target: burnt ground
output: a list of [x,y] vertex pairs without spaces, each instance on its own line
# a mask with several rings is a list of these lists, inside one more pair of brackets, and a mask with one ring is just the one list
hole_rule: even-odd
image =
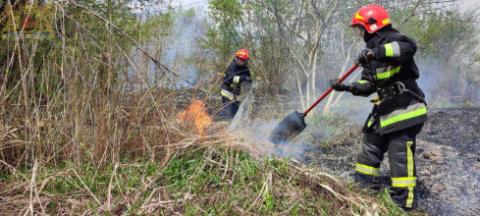
[[[448,109],[434,110],[430,112],[429,119],[418,138],[416,158],[417,174],[419,181],[419,209],[432,215],[480,215],[480,108],[470,108],[468,109]],[[316,148],[311,148],[306,151],[304,158],[307,163],[322,167],[336,175],[349,178],[352,172],[356,154],[359,150],[361,137],[359,125],[348,125],[346,130],[330,138],[315,137]],[[388,176],[388,164],[386,160],[382,165],[383,175]],[[321,145],[325,138],[334,145]]]
[[417,148],[418,153],[418,174],[421,178],[423,197],[420,203],[423,208],[435,215],[480,215],[480,109],[475,109],[450,109],[440,110],[432,114],[419,137],[422,141]]

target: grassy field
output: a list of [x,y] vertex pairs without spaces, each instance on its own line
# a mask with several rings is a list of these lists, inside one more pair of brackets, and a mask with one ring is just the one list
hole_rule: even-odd
[[43,166],[37,163],[32,167],[15,169],[11,174],[1,176],[0,205],[2,213],[8,215],[29,213],[55,215],[65,214],[108,215],[173,215],[177,214],[186,215],[355,215],[403,215],[390,201],[387,194],[373,195],[356,189],[354,185],[344,182],[311,167],[306,167],[292,160],[287,159],[265,158],[257,159],[250,156],[246,151],[232,147],[190,147],[171,155],[168,159],[128,161],[121,161],[117,163],[100,166],[67,162],[56,166]]

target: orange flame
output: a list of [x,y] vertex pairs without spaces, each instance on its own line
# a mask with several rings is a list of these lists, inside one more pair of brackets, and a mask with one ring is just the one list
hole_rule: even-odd
[[177,116],[177,120],[181,123],[189,122],[194,124],[196,130],[199,135],[204,136],[206,133],[206,128],[210,126],[212,123],[212,118],[207,114],[205,104],[200,100],[195,100],[192,101],[192,102],[184,111],[180,112]]

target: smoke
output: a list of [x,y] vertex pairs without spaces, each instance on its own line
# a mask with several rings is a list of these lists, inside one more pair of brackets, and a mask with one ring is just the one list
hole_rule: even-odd
[[[438,102],[439,96],[443,96],[445,100],[452,98],[460,94],[459,89],[462,89],[459,85],[461,81],[457,76],[452,75],[448,73],[449,67],[443,62],[439,59],[434,57],[425,57],[418,60],[417,62],[420,74],[420,77],[417,81],[420,87],[425,93],[427,102]],[[452,83],[456,88],[454,89],[447,84]],[[446,79],[449,76],[451,80],[447,81]],[[454,80],[454,76],[456,80]]]
[[[275,144],[270,141],[270,135],[278,125],[282,119],[272,118],[259,118],[255,106],[258,106],[255,96],[251,90],[242,101],[238,111],[227,130],[231,133],[240,134],[246,139],[247,139],[254,148],[261,150],[264,155],[268,156],[292,158],[301,161],[306,161],[308,152],[318,150],[318,146],[312,145],[312,142],[307,138],[314,136],[319,131],[307,129],[295,139],[279,144]],[[322,138],[326,138],[332,135],[324,130],[320,130],[323,131]]]
[[203,12],[198,13],[198,10],[191,8],[188,9],[180,8],[175,14],[174,26],[172,32],[171,40],[165,50],[163,55],[164,57],[163,61],[179,74],[184,79],[177,81],[176,86],[180,88],[187,88],[192,87],[197,81],[199,74],[199,70],[193,62],[194,62],[200,49],[198,42],[198,38],[202,38],[205,33],[202,27],[203,16]]
[[[175,73],[164,74],[158,69],[156,65],[147,58],[138,50],[133,50],[131,54],[133,62],[135,62],[136,68],[130,68],[128,79],[134,81],[130,84],[132,89],[138,89],[145,88],[145,84],[149,87],[156,86],[180,89],[181,88],[192,88],[198,81],[200,72],[197,62],[204,58],[201,54],[202,49],[200,48],[198,40],[204,37],[205,33],[203,26],[204,21],[206,17],[206,9],[208,5],[208,1],[196,1],[184,0],[180,1],[173,1],[160,4],[146,3],[134,1],[131,5],[139,18],[143,22],[155,20],[158,16],[159,20],[153,30],[147,30],[153,32],[153,36],[142,45],[154,56],[159,57],[159,61]],[[173,19],[172,24],[168,24],[170,19]]]
[[[191,88],[201,76],[202,71],[196,61],[202,49],[199,45],[198,38],[202,38],[206,33],[202,27],[207,15],[208,1],[184,0],[174,2],[173,7],[175,11],[175,19],[171,38],[163,52],[162,60],[183,78],[174,84],[179,88]],[[306,120],[309,126],[296,142],[287,144],[286,146],[292,145],[300,149],[292,152],[304,152],[311,148],[309,144],[317,145],[322,139],[326,139],[336,134],[330,127],[321,124],[325,123],[318,120],[318,116],[330,115],[339,118],[346,118],[358,125],[362,125],[371,109],[370,98],[355,97],[348,93],[344,94],[338,99],[339,93],[332,101],[337,101],[330,108],[330,113],[326,114],[322,113],[324,102],[318,106],[314,112]],[[323,50],[317,71],[316,82],[317,94],[319,94],[328,87],[328,80],[337,77],[342,68],[352,63],[355,56],[356,51],[345,51],[347,49],[359,51],[364,45],[350,46],[354,41],[349,33],[337,23],[325,36],[328,40],[322,48]],[[271,112],[280,112],[272,118],[261,118],[251,119],[253,115],[252,106],[256,106],[253,95],[245,98],[239,112],[230,126],[230,131],[246,130],[249,138],[267,142],[269,134],[275,127],[282,117],[295,110],[302,111],[297,86],[293,84],[288,86],[288,98],[282,102],[283,109],[275,109]],[[444,88],[446,77],[451,75],[450,67],[445,67],[445,62],[434,56],[416,58],[420,71],[419,85],[424,91],[429,102],[437,100],[440,90],[445,91],[440,94],[446,98],[454,98],[462,93],[459,86],[462,82],[449,82],[451,86]],[[296,83],[296,76],[287,76],[285,83]],[[291,72],[299,68],[292,62],[285,71]],[[317,95],[312,95],[306,105],[313,101]],[[272,154],[284,155],[273,148]],[[263,103],[274,107],[270,100]],[[277,106],[278,102],[272,102]],[[294,157],[300,154],[294,153]],[[358,79],[358,75],[353,80]]]
[[416,61],[420,72],[420,77],[417,82],[426,95],[426,99],[431,108],[461,107],[470,105],[471,106],[480,105],[480,104],[474,104],[480,100],[480,96],[479,83],[477,83],[472,79],[475,75],[475,69],[462,60],[469,57],[466,55],[457,55],[445,60],[444,58],[432,55],[428,55],[426,56],[418,57]]
[[280,157],[285,157],[294,158],[300,160],[304,157],[304,153],[311,147],[309,145],[300,143],[283,143],[280,145],[275,144],[270,141],[270,135],[280,121],[276,119],[268,119],[252,118],[254,115],[255,97],[252,91],[250,91],[241,102],[239,109],[237,113],[229,126],[228,131],[231,133],[240,134],[247,139],[254,148],[261,150],[264,155]]

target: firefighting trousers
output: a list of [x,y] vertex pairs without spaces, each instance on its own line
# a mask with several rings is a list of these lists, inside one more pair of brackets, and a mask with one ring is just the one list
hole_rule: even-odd
[[221,117],[226,120],[233,119],[235,115],[238,111],[239,107],[239,102],[235,100],[231,100],[225,97],[222,97],[222,101],[223,105],[221,113]]
[[367,131],[364,135],[362,149],[358,155],[357,162],[355,166],[355,181],[368,188],[368,184],[374,184],[378,183],[375,179],[379,179],[379,173],[380,164],[384,157],[384,153],[388,151],[390,171],[391,183],[390,195],[393,201],[402,208],[412,208],[416,200],[416,183],[417,183],[415,162],[414,158],[416,145],[416,136],[420,131],[423,125],[417,125],[412,127],[385,135],[380,135]]

